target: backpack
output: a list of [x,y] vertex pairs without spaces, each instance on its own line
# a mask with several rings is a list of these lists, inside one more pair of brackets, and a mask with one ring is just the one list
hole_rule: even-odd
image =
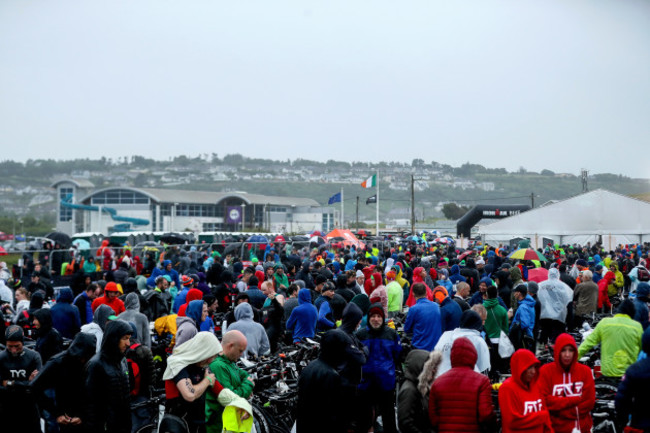
[[643,267],[639,267],[637,275],[638,281],[642,282],[646,282],[650,281],[650,271]]
[[140,345],[139,343],[135,343],[129,347],[129,352],[127,352],[127,361],[129,374],[130,394],[131,396],[135,396],[139,395],[140,390],[141,378],[140,368],[136,361],[128,356],[131,355],[130,351],[137,349]]

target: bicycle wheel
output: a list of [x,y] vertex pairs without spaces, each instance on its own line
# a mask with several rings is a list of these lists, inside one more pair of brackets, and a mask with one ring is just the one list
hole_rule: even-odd
[[142,427],[135,432],[137,433],[157,433],[158,429],[158,425],[154,423],[150,424],[148,424]]
[[253,411],[253,416],[254,418],[253,423],[257,432],[258,433],[272,433],[272,424],[262,408],[259,407],[255,404],[252,405]]
[[606,383],[596,383],[595,386],[596,399],[614,399],[616,395],[618,388],[617,386],[612,384]]

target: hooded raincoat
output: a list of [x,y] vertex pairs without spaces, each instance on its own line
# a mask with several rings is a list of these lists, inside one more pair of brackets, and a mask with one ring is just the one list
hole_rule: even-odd
[[79,310],[71,304],[73,300],[73,294],[71,289],[64,288],[59,291],[56,304],[50,308],[52,318],[53,326],[58,330],[62,337],[72,339],[79,331],[81,326]]
[[[54,389],[56,397],[55,399],[44,399],[44,403],[55,418],[65,414],[72,418],[80,418],[85,424],[85,408],[86,404],[85,389],[85,372],[84,367],[87,361],[95,355],[96,347],[96,339],[92,334],[78,333],[66,351],[53,357],[44,367],[30,384],[35,393],[41,393],[47,389]],[[69,431],[62,428],[61,431],[65,432]]]
[[[425,284],[427,294],[426,298],[433,302],[433,295],[432,291],[426,284],[421,276],[421,274],[424,269],[423,267],[415,267],[413,274],[413,284],[420,283]],[[406,306],[411,307],[416,304],[416,300],[411,290],[408,297],[406,302]]]
[[[570,335],[565,333],[557,337],[554,348],[554,362],[541,366],[538,384],[550,414],[552,425],[555,433],[571,433],[575,427],[582,432],[587,433],[591,431],[592,425],[591,411],[595,402],[595,385],[592,373],[590,368],[577,362],[578,352],[574,338]],[[560,354],[565,346],[571,346],[574,350],[574,356],[567,370],[563,367],[560,361]]]
[[294,308],[286,324],[286,329],[293,331],[293,341],[298,342],[302,338],[313,338],[315,334],[316,325],[318,317],[318,312],[312,302],[310,290],[305,287],[298,292],[298,298],[299,306]]
[[512,376],[505,381],[499,390],[498,399],[502,417],[502,433],[553,433],[548,410],[543,397],[537,385],[539,370],[528,384],[521,378],[529,367],[540,364],[533,353],[525,349],[518,349],[511,358],[511,366]]
[[567,306],[573,299],[573,290],[559,279],[560,274],[557,268],[549,269],[548,280],[538,283],[539,289],[537,296],[541,304],[541,310],[540,319],[550,319],[565,323],[567,314]]
[[418,378],[429,356],[429,352],[424,350],[414,349],[407,356],[404,365],[404,381],[400,386],[397,400],[398,410],[398,425],[400,433],[429,433],[433,432],[428,415],[428,399],[422,394],[418,388]]
[[131,433],[130,389],[128,375],[128,367],[124,355],[119,349],[119,342],[123,336],[132,334],[132,328],[128,323],[121,320],[115,320],[107,324],[100,352],[91,359],[86,368],[87,372],[86,379],[87,426],[89,431],[96,432],[104,431],[108,433]]
[[100,305],[95,311],[93,315],[93,320],[92,322],[81,327],[81,332],[93,335],[96,341],[96,353],[100,352],[105,326],[110,316],[114,315],[114,311],[106,305]]
[[[298,385],[297,418],[296,420],[297,432],[322,433],[342,433],[346,432],[348,407],[351,402],[341,398],[344,387],[342,378],[339,372],[339,367],[346,361],[346,348],[349,341],[343,333],[335,331],[327,331],[321,341],[321,351],[318,359],[312,362],[301,372]],[[323,409],[323,404],[327,404],[327,410]]]
[[35,319],[38,319],[40,326],[36,333],[37,337],[34,349],[41,355],[42,362],[45,363],[53,356],[59,353],[63,350],[63,344],[61,336],[57,330],[53,327],[51,313],[49,309],[42,308],[36,311],[33,315]]
[[135,293],[129,293],[125,299],[125,306],[126,310],[117,317],[127,322],[131,322],[135,324],[137,332],[137,338],[135,338],[136,342],[143,344],[148,347],[151,347],[151,339],[149,321],[145,315],[140,312],[140,303],[138,295]]
[[183,317],[177,317],[176,321],[177,325],[177,328],[175,336],[175,344],[178,346],[189,340],[199,332],[204,301],[200,300],[196,300],[190,302],[186,312],[187,316]]
[[269,340],[266,332],[263,326],[253,320],[253,311],[250,304],[243,302],[235,308],[234,313],[236,321],[228,326],[227,331],[236,330],[241,331],[246,337],[247,343],[246,354],[256,357],[267,354],[270,350]]

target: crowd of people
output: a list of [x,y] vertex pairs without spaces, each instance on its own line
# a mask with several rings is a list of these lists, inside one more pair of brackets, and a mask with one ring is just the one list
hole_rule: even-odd
[[[649,432],[650,416],[644,410],[646,382],[650,376],[650,353],[648,245],[626,245],[607,252],[601,245],[548,246],[539,250],[539,260],[512,260],[507,247],[480,246],[469,250],[413,242],[357,248],[340,244],[300,248],[278,242],[246,260],[198,246],[173,246],[160,255],[145,251],[144,257],[134,256],[130,247],[111,248],[106,241],[92,258],[70,253],[53,260],[47,253],[23,258],[22,269],[9,270],[0,263],[0,341],[6,348],[0,354],[0,418],[6,431],[46,432],[132,432],[149,421],[147,410],[131,409],[152,397],[156,383],[164,383],[166,425],[181,425],[190,432],[250,431],[253,421],[251,399],[256,381],[238,364],[242,358],[258,359],[309,338],[320,338],[320,355],[301,372],[298,383],[297,432],[475,432],[590,432],[596,389],[592,369],[578,360],[600,345],[600,374],[617,385],[616,408],[618,425]],[[165,343],[164,372],[155,369],[152,334]],[[603,317],[579,346],[572,334],[598,315]],[[68,275],[69,287],[53,288],[52,273]],[[550,351],[554,362],[542,365],[539,355]],[[492,398],[493,389],[498,389],[498,409]]]

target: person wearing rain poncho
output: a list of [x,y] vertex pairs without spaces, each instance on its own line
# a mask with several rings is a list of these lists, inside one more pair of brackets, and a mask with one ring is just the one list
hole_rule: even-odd
[[566,284],[560,280],[560,274],[558,268],[550,268],[548,275],[548,280],[542,282],[538,284],[539,288],[537,297],[541,305],[540,321],[541,329],[540,343],[544,344],[548,338],[553,343],[558,335],[564,332],[566,327],[567,310],[567,306],[573,299],[573,290]]
[[225,431],[240,432],[250,432],[252,424],[252,407],[247,401],[221,385],[207,367],[222,351],[222,347],[217,338],[211,332],[200,332],[185,344],[176,347],[167,362],[167,367],[163,375],[166,393],[166,412],[182,418],[187,422],[191,432],[205,432],[206,428],[205,415],[205,397],[207,389],[212,389],[220,404],[225,407],[222,420]]

